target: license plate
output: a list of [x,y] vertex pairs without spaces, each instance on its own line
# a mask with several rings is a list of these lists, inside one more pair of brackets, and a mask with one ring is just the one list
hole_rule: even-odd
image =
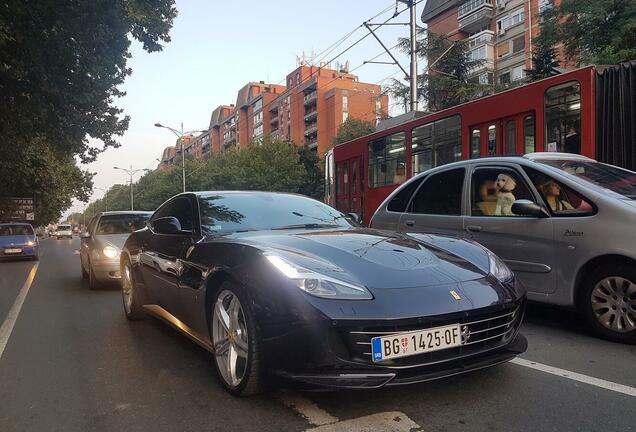
[[372,357],[373,361],[379,361],[415,355],[450,348],[461,345],[461,333],[459,324],[458,324],[422,330],[400,333],[386,336],[372,338]]
[[16,248],[12,249],[6,249],[4,250],[5,254],[9,254],[22,253],[22,249]]

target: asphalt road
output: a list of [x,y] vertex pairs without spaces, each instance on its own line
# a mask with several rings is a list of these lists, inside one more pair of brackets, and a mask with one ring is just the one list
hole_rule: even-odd
[[[636,347],[601,341],[588,335],[575,314],[555,308],[530,306],[522,330],[529,340],[529,351],[521,358],[539,363],[539,370],[528,366],[529,362],[511,363],[470,374],[418,385],[360,392],[298,393],[283,390],[242,400],[228,395],[218,383],[208,353],[153,318],[129,324],[123,315],[120,294],[115,286],[93,292],[80,280],[78,239],[68,240],[43,240],[41,261],[3,351],[0,343],[0,431],[297,431],[316,428],[321,431],[395,430],[454,431],[636,431]],[[0,323],[6,331],[8,321],[16,317],[16,305],[35,262],[0,262]]]

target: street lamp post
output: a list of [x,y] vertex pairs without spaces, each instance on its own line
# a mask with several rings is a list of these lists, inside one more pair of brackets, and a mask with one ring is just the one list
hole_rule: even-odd
[[183,123],[181,123],[181,129],[180,131],[176,129],[172,128],[168,126],[165,126],[159,123],[155,123],[154,126],[156,127],[163,128],[167,129],[171,131],[177,136],[180,146],[182,157],[182,182],[183,192],[186,192],[186,186],[185,163],[185,159],[184,142],[183,137],[188,134],[195,132],[200,133],[208,132],[206,131],[194,130],[186,132],[183,131]]
[[131,207],[131,211],[135,210],[134,209],[134,204],[133,183],[133,176],[139,172],[146,171],[152,171],[149,169],[133,169],[132,164],[129,169],[117,167],[112,167],[117,170],[121,170],[125,172],[129,175],[130,179],[130,193]]

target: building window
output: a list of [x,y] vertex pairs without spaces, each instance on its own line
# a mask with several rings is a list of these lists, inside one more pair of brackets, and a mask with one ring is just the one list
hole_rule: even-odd
[[264,112],[260,111],[256,113],[255,113],[253,117],[253,122],[255,127],[263,122],[263,113]]
[[461,119],[459,115],[446,118],[414,128],[411,135],[412,147],[412,175],[422,172],[433,167],[460,160],[461,158]]
[[530,153],[535,152],[535,119],[533,114],[524,117],[524,153]]
[[405,157],[406,147],[405,132],[400,132],[387,136],[369,141],[368,147],[369,179],[369,187],[378,187],[400,183],[404,181],[406,177],[405,169],[406,165],[406,161]]
[[343,111],[342,115],[342,119],[343,123],[348,119],[349,115],[350,114],[346,111]]
[[514,67],[511,71],[511,80],[513,81],[517,81],[523,79],[525,74],[524,67],[524,65]]
[[505,85],[505,84],[509,84],[511,81],[511,76],[510,72],[503,72],[505,73],[501,73],[499,77],[500,84]]
[[497,45],[497,54],[498,58],[500,58],[508,54],[510,49],[509,41],[505,41]]
[[540,14],[544,12],[545,10],[550,9],[553,7],[553,0],[539,0],[539,12]]
[[258,138],[262,136],[263,134],[263,124],[261,123],[260,125],[254,128],[254,138]]
[[525,13],[523,9],[519,9],[511,14],[510,25],[510,27],[523,23],[525,19]]
[[254,102],[253,107],[253,111],[257,111],[262,109],[263,103],[263,102],[262,98]]
[[486,59],[486,46],[482,46],[478,48],[470,51],[469,52],[467,56],[468,61],[475,61],[482,60]]
[[343,111],[348,111],[348,97],[347,95],[343,95],[342,98],[342,107]]
[[554,151],[574,153],[580,154],[581,140],[580,142],[581,124],[581,101],[580,84],[576,81],[572,81],[548,89],[545,94],[544,101],[546,145],[546,151]]
[[512,41],[513,49],[513,53],[524,51],[525,47],[525,36],[522,36],[517,38]]

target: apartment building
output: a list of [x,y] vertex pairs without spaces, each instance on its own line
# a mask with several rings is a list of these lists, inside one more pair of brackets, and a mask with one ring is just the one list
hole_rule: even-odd
[[484,60],[482,65],[473,71],[473,76],[483,84],[496,82],[504,87],[524,78],[526,69],[532,68],[532,51],[533,43],[540,31],[540,12],[551,5],[550,0],[427,0],[421,19],[426,23],[429,31],[440,34],[446,34],[452,40],[461,40],[468,39],[470,50],[469,56],[473,59]]
[[321,156],[327,151],[341,123],[350,117],[367,120],[374,123],[378,120],[387,116],[388,108],[388,97],[383,94],[379,85],[360,82],[357,76],[344,71],[315,66],[300,66],[285,77],[286,86],[261,82],[249,83],[239,90],[235,104],[219,106],[212,112],[209,129],[212,153],[235,147],[243,148],[249,142],[270,134],[275,137],[289,140],[299,146],[305,145],[314,150]]

